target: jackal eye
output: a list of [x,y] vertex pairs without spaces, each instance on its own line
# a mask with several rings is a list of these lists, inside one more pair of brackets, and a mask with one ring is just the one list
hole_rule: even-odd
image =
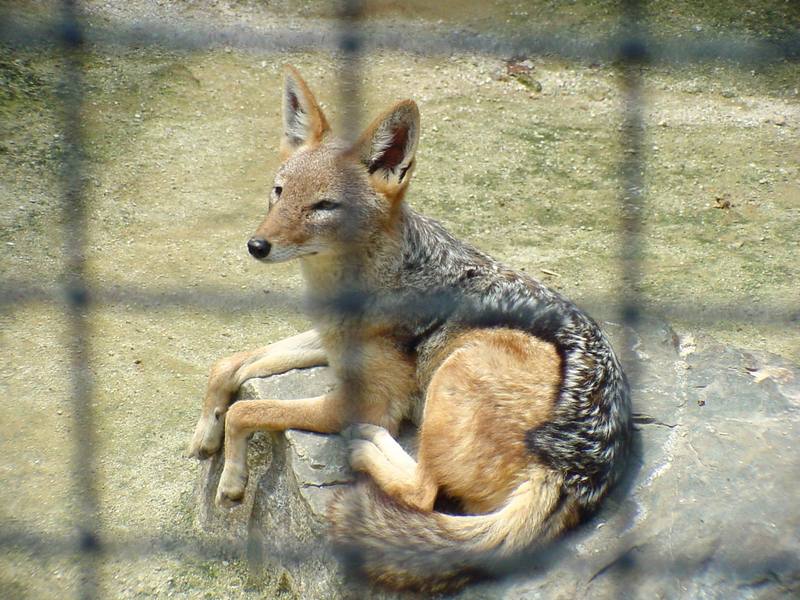
[[312,205],[312,210],[316,210],[325,211],[334,210],[340,206],[340,203],[334,201],[328,200],[322,200]]

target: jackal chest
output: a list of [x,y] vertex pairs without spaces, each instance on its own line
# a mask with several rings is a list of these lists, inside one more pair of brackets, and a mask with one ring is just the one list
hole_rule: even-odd
[[369,422],[379,423],[391,431],[396,431],[402,420],[413,416],[421,395],[416,374],[416,357],[403,349],[402,344],[386,333],[375,335],[368,330],[330,329],[321,333],[330,366],[336,374],[339,384],[346,387],[356,413],[354,417]]

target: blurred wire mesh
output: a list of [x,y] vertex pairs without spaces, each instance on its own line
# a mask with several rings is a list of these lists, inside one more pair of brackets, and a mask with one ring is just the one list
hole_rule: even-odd
[[[99,598],[98,565],[103,556],[127,557],[165,553],[216,558],[241,550],[238,546],[203,545],[189,539],[170,539],[154,534],[114,540],[101,540],[97,527],[98,502],[93,453],[95,432],[92,413],[93,380],[90,361],[89,306],[127,303],[147,312],[175,304],[212,311],[236,311],[269,303],[295,307],[297,298],[276,292],[267,297],[210,288],[193,292],[121,288],[107,289],[91,288],[84,269],[87,222],[82,107],[85,93],[82,59],[89,46],[94,53],[120,48],[151,46],[186,52],[226,47],[248,52],[284,54],[293,51],[316,51],[334,54],[339,60],[340,102],[346,111],[343,121],[345,139],[355,139],[361,124],[360,82],[364,54],[381,50],[396,50],[423,55],[482,54],[500,57],[550,55],[570,60],[612,61],[618,67],[622,92],[621,153],[619,159],[619,203],[622,217],[619,227],[620,286],[615,297],[596,300],[615,306],[621,322],[634,326],[641,317],[644,300],[638,295],[645,241],[641,232],[646,203],[643,174],[646,166],[643,132],[642,64],[649,63],[687,63],[723,60],[746,66],[800,60],[800,35],[775,39],[745,39],[733,37],[687,40],[655,38],[644,29],[640,1],[626,0],[621,3],[619,33],[607,38],[583,39],[564,33],[539,31],[506,36],[454,30],[433,34],[424,28],[409,23],[402,31],[365,23],[361,0],[342,0],[335,27],[328,29],[276,28],[267,33],[246,27],[205,28],[195,25],[178,28],[157,22],[84,28],[76,2],[65,0],[48,27],[17,20],[12,9],[0,23],[0,42],[12,48],[59,50],[64,57],[59,99],[65,151],[61,175],[65,267],[61,288],[5,278],[0,285],[0,303],[4,308],[25,303],[43,303],[61,307],[69,317],[72,390],[75,423],[72,465],[74,495],[78,504],[74,538],[46,538],[21,530],[6,529],[0,533],[0,546],[29,549],[38,556],[65,555],[75,557],[81,568],[81,598]],[[370,309],[410,315],[448,313],[457,299],[445,295],[395,298],[367,298],[344,291],[340,297],[319,300],[307,310],[333,310],[359,315],[370,302]],[[767,321],[788,322],[797,319],[797,309],[774,307],[761,313]],[[274,548],[289,561],[303,560],[302,548]],[[696,306],[673,305],[672,312],[691,320]],[[354,289],[359,289],[357,267],[351,277]],[[752,320],[752,315],[741,311],[738,318]],[[725,308],[736,316],[736,305]],[[352,360],[358,360],[354,343]]]

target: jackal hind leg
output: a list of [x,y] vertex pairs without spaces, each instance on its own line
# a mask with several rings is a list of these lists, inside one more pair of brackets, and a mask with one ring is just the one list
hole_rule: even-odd
[[367,473],[384,492],[407,505],[420,510],[431,511],[437,494],[437,486],[424,472],[419,465],[400,445],[385,428],[367,424],[355,424],[348,431],[351,438],[350,447],[350,465],[354,470]]
[[419,435],[418,460],[447,496],[457,500],[466,514],[486,514],[502,507],[530,470],[534,458],[525,445],[526,433],[548,421],[555,405],[561,377],[560,359],[554,345],[523,332],[499,328],[467,331],[453,340],[450,353],[434,373],[426,392],[425,407]]
[[226,413],[240,386],[250,378],[268,376],[294,369],[326,364],[326,357],[317,333],[312,330],[255,350],[238,353],[215,362],[211,369],[201,413],[188,449],[188,455],[202,459],[207,458],[217,452],[221,446],[224,432],[224,422]]
[[225,420],[225,461],[215,500],[219,507],[230,507],[240,503],[243,498],[248,478],[247,459],[247,445],[250,435],[257,431],[284,431],[288,429],[299,429],[323,433],[334,433],[340,431],[345,419],[345,407],[341,395],[336,389],[326,394],[318,397],[295,400],[242,400],[232,405]]

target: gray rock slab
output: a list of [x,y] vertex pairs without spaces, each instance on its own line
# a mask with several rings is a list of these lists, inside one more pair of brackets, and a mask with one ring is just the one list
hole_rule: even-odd
[[[456,596],[461,599],[612,598],[779,598],[800,596],[800,368],[776,356],[717,345],[697,348],[690,335],[682,339],[665,323],[647,321],[634,330],[610,323],[603,324],[632,379],[635,420],[635,448],[626,477],[593,518],[557,543],[533,555],[520,557],[500,579],[471,586]],[[341,437],[296,431],[255,435],[248,455],[251,475],[244,504],[228,512],[217,509],[212,502],[222,465],[219,457],[201,464],[197,487],[196,523],[208,535],[246,543],[254,573],[261,577],[267,598],[271,593],[298,598],[388,598],[396,596],[344,579],[325,541],[325,510],[333,494],[353,479],[346,463],[346,447]],[[321,394],[334,383],[327,369],[310,369],[245,383],[240,397],[298,398]],[[413,452],[413,429],[403,436],[402,443]]]

